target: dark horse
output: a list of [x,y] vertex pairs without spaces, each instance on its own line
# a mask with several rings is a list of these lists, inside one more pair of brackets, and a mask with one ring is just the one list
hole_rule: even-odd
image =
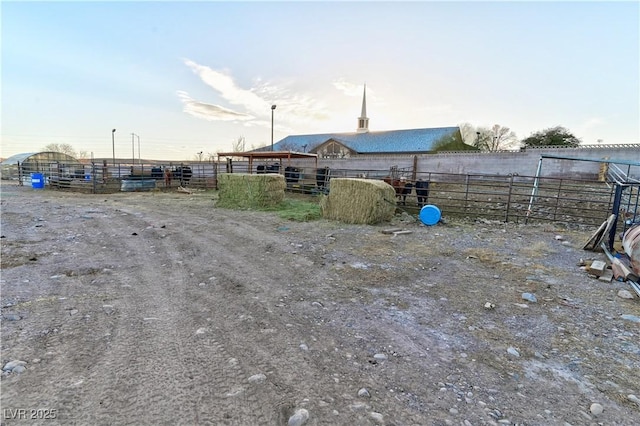
[[184,187],[188,185],[192,177],[192,169],[188,166],[179,166],[174,169],[173,173],[173,177],[180,180],[180,185]]

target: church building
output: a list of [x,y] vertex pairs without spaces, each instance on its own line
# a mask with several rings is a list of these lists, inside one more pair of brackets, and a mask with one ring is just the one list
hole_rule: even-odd
[[[357,128],[355,132],[302,135],[294,135],[288,136],[274,144],[273,151],[290,151],[315,153],[320,158],[347,158],[364,154],[373,155],[400,154],[420,154],[444,151],[476,150],[476,148],[463,142],[459,127],[447,127],[381,131],[370,131],[366,105],[366,85],[364,86],[361,113],[357,120]],[[261,151],[271,149],[262,147]]]

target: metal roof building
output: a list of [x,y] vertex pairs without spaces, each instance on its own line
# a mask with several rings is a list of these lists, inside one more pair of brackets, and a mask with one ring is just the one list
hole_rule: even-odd
[[3,179],[10,179],[24,181],[30,180],[30,173],[41,173],[48,175],[53,168],[58,169],[61,167],[74,167],[81,163],[77,159],[69,155],[59,152],[33,152],[31,153],[23,153],[14,155],[6,159],[0,163],[0,172]]
[[[339,144],[347,148],[351,154],[417,153],[432,152],[436,151],[439,146],[454,142],[461,139],[459,127],[443,127],[441,128],[431,128],[383,131],[360,133],[356,132],[346,133],[334,133],[288,136],[274,145],[274,150],[287,150],[317,153],[321,156],[329,156],[333,153],[338,153],[337,147],[333,146],[332,142]],[[458,149],[473,149],[473,147],[462,147]]]
[[272,148],[264,147],[254,151],[282,151],[305,152],[317,154],[319,158],[343,158],[365,154],[412,154],[447,151],[477,150],[474,146],[464,144],[459,127],[448,127],[379,131],[369,132],[369,119],[366,115],[366,85],[363,94],[361,115],[358,119],[358,126],[356,132],[331,133],[288,136],[274,144]]

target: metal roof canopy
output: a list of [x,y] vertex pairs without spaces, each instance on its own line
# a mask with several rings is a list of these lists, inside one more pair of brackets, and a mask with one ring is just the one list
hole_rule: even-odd
[[241,157],[248,158],[249,164],[249,173],[252,173],[253,158],[264,159],[287,159],[287,164],[290,164],[290,159],[310,158],[314,158],[316,167],[317,169],[317,154],[311,153],[305,153],[290,151],[264,151],[262,152],[256,151],[250,152],[233,152],[217,153],[218,157]]

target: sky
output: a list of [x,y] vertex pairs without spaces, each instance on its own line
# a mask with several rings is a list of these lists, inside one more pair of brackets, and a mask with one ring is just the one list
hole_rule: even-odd
[[1,1],[1,157],[40,151],[49,143],[66,143],[97,158],[138,158],[160,160],[193,160],[200,151],[206,156],[233,150],[234,142],[243,137],[246,150],[268,145],[290,135],[355,131],[361,110],[363,89],[365,83],[370,131],[456,126],[466,123],[487,128],[497,124],[511,128],[520,140],[548,127],[563,126],[587,144],[640,143],[640,6],[637,1],[437,2],[263,2],[75,1],[59,2]]

